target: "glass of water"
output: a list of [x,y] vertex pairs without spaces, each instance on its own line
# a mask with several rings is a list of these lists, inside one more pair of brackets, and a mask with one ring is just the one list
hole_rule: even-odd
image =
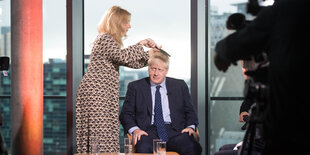
[[124,154],[127,155],[132,155],[133,152],[131,139],[129,138],[124,138]]
[[98,155],[98,151],[99,139],[98,137],[92,137],[91,140],[92,138],[91,145],[91,155]]
[[153,155],[157,155],[157,142],[161,142],[161,139],[153,139]]
[[157,142],[157,155],[166,155],[166,142],[160,141],[162,142]]

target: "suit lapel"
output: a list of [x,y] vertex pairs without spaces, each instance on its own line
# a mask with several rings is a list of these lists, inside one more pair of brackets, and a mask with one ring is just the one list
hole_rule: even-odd
[[152,114],[152,98],[151,91],[150,80],[149,78],[145,78],[145,82],[142,84],[144,84],[143,87],[143,92],[142,92],[145,99],[147,105],[147,109],[150,115]]
[[173,108],[175,103],[174,99],[174,95],[176,95],[172,92],[174,92],[174,87],[172,83],[171,78],[170,80],[167,76],[166,79],[166,87],[168,96],[169,106],[171,118],[172,120],[174,112],[174,111],[172,110],[176,108]]

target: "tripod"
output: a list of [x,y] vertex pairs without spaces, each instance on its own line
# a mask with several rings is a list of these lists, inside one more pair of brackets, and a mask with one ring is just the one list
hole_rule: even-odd
[[[257,103],[254,103],[251,108],[251,114],[249,118],[248,123],[247,129],[243,140],[243,145],[241,146],[241,150],[239,153],[239,155],[244,155],[245,151],[247,151],[247,155],[252,155],[253,152],[260,154],[262,151],[264,147],[264,143],[262,139],[262,115],[259,109],[260,106],[257,106]],[[255,145],[255,149],[253,149],[254,147]]]

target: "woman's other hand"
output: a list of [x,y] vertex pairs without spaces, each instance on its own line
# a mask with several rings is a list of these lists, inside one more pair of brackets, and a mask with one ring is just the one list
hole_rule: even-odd
[[160,49],[161,47],[162,46],[158,46],[152,39],[148,38],[149,39],[145,39],[139,42],[140,44],[146,47],[151,48],[156,48]]

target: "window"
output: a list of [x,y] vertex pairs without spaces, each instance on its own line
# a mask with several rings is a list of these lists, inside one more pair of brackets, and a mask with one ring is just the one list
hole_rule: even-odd
[[62,153],[66,152],[66,124],[67,120],[66,111],[66,55],[67,54],[66,47],[66,1],[60,0],[55,0],[51,1],[47,0],[43,0],[43,55],[44,85],[43,128],[43,151],[45,155],[52,154]]
[[[222,145],[227,144],[239,143],[243,139],[244,131],[240,129],[243,125],[243,123],[238,122],[240,105],[241,105],[243,99],[243,95],[244,79],[242,70],[240,64],[230,67],[226,73],[220,72],[217,70],[213,62],[214,61],[210,61],[210,66],[211,66],[209,71],[210,75],[210,82],[209,86],[210,94],[209,110],[208,112],[210,117],[209,120],[210,121],[209,126],[209,143],[210,155],[217,151]],[[228,17],[233,13],[239,12],[240,13],[246,13],[245,6],[248,0],[210,0],[209,20],[210,52],[211,60],[213,60],[215,44],[229,34],[233,32],[233,30],[228,30],[226,27],[226,21]]]

